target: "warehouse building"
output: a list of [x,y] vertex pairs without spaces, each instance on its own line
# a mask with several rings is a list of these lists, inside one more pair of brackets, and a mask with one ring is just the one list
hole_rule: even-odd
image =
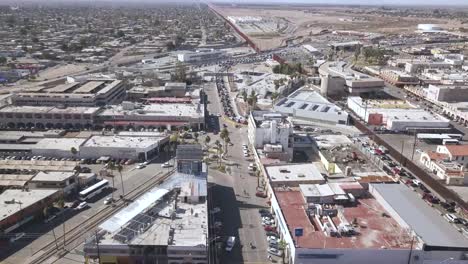
[[168,136],[164,135],[159,136],[123,136],[119,135],[115,136],[104,136],[96,135],[91,137],[79,147],[79,153],[81,158],[98,158],[103,156],[107,156],[120,159],[123,158],[138,160],[147,160],[153,158],[159,154],[160,147],[168,141]]
[[279,100],[274,106],[274,110],[280,113],[291,116],[295,120],[301,120],[334,124],[347,124],[348,120],[348,114],[339,107],[331,103],[317,92],[304,88],[302,88],[294,92],[286,98]]
[[189,51],[177,54],[178,61],[183,62],[189,62],[189,63],[205,61],[212,60],[217,60],[226,55],[226,53],[224,50],[206,49],[200,49],[193,52]]
[[425,90],[426,96],[428,100],[439,102],[464,102],[468,101],[468,86],[448,85],[429,85]]

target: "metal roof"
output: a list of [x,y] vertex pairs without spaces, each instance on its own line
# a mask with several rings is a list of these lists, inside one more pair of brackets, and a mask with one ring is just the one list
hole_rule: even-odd
[[123,209],[106,221],[99,226],[100,228],[112,233],[118,230],[139,214],[143,212],[169,192],[169,190],[156,187],[150,191],[146,193]]
[[398,184],[370,184],[383,198],[388,204],[410,227],[424,242],[428,246],[450,247],[459,248],[468,248],[468,240],[444,219],[437,211],[430,207],[414,192],[405,186]]

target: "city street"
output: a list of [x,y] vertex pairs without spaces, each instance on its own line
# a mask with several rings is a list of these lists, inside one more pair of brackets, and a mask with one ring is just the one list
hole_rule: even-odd
[[[228,150],[227,160],[233,166],[228,166],[228,173],[222,173],[214,169],[210,169],[209,174],[209,182],[213,184],[211,192],[213,195],[214,206],[220,208],[221,212],[216,214],[216,220],[220,219],[223,224],[223,231],[222,236],[224,241],[229,236],[235,236],[237,240],[236,244],[232,252],[224,252],[219,263],[267,263],[267,250],[266,239],[261,222],[261,218],[257,210],[267,206],[266,199],[256,197],[257,178],[253,175],[249,175],[248,170],[248,164],[254,161],[250,156],[248,161],[243,155],[242,148],[242,144],[248,145],[247,131],[247,127],[235,128],[231,122],[225,122],[222,117],[219,120],[220,126],[226,123],[229,133],[229,137],[234,144]],[[214,85],[204,87],[210,101],[208,107],[209,113],[217,113],[221,112],[219,101],[218,102],[215,89]],[[210,134],[212,143],[219,137]],[[250,248],[249,243],[253,244],[255,248]]]

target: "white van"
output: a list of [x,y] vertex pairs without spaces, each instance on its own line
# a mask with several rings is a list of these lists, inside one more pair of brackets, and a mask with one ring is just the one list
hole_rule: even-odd
[[234,236],[230,236],[230,238],[229,236],[226,242],[226,246],[225,250],[228,252],[230,252],[234,246],[235,244],[236,238]]

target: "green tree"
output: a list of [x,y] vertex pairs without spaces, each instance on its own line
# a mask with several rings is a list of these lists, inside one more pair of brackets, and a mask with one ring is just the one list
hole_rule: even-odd
[[273,92],[271,95],[271,99],[273,100],[273,104],[279,96],[279,93],[278,92]]
[[66,242],[66,234],[65,221],[64,217],[65,213],[64,212],[65,206],[65,202],[63,196],[56,201],[56,203],[57,207],[61,209],[62,222],[63,234],[63,246],[65,250]]
[[249,112],[255,109],[257,101],[257,96],[254,90],[252,90],[247,100],[247,102],[249,106]]
[[121,38],[125,36],[125,34],[122,30],[118,30],[116,35],[117,35],[118,38]]
[[112,181],[112,191],[111,195],[112,199],[114,199],[115,183],[114,175],[113,172],[115,169],[115,164],[114,162],[110,162],[108,163],[107,164],[107,170],[111,172],[108,172],[107,175],[109,177],[111,177]]
[[176,81],[181,82],[185,82],[187,81],[186,76],[187,74],[187,70],[186,65],[178,61],[176,64],[175,71],[175,75],[174,77]]
[[215,147],[217,151],[218,159],[218,164],[220,167],[221,163],[221,159],[222,145],[220,141],[218,140],[216,140],[215,143]]
[[248,96],[246,90],[244,89],[241,93],[241,95],[243,99],[244,102],[247,103]]
[[194,138],[196,143],[198,143],[199,133],[198,132],[194,132]]
[[71,147],[70,151],[73,156],[75,157],[78,152],[78,151],[75,147]]
[[285,252],[287,248],[287,244],[284,240],[280,240],[278,243],[278,249],[280,249],[282,254],[281,253],[282,259],[282,263],[285,263]]
[[208,148],[208,146],[211,140],[211,138],[207,135],[205,138],[205,143]]
[[179,139],[180,137],[179,132],[175,132],[177,133],[173,133],[170,137],[169,140],[171,151],[171,156],[172,158],[172,153],[175,152],[178,142],[179,144]]
[[26,28],[21,28],[19,33],[24,36],[27,35],[28,32]]
[[227,154],[228,150],[228,141],[227,143],[228,139],[230,142],[229,135],[229,130],[228,132],[227,128],[223,128],[220,133],[220,137],[224,142],[224,153]]

